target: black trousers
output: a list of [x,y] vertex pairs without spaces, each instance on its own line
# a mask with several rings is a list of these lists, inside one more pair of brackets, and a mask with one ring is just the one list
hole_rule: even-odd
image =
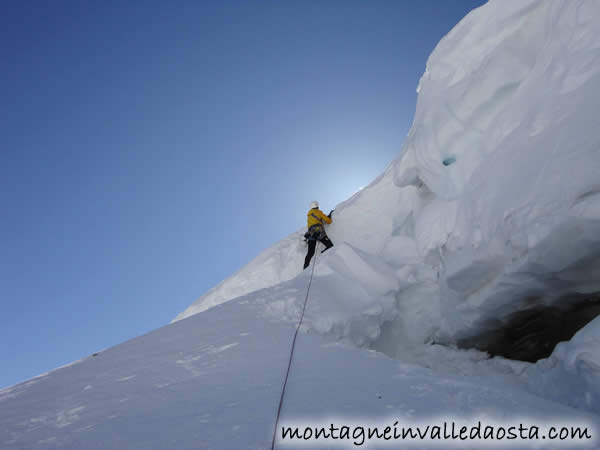
[[[308,241],[308,249],[304,264],[304,270],[310,265],[310,262],[315,252],[317,240],[312,239]],[[334,245],[326,235],[318,240],[319,241],[324,244],[326,248],[320,252],[323,253]]]

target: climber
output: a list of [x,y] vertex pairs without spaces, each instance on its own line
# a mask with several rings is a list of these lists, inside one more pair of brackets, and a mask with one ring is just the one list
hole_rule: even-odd
[[304,235],[308,243],[308,250],[305,258],[304,269],[308,267],[315,252],[317,241],[319,241],[327,247],[320,252],[323,253],[334,245],[325,233],[324,224],[331,224],[332,220],[331,217],[333,210],[326,216],[319,208],[318,201],[312,201],[310,205],[310,209],[307,214],[307,218],[308,232]]

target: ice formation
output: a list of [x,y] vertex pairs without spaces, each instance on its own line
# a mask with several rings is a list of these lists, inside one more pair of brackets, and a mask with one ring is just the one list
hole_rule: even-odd
[[[322,311],[311,325],[324,334],[332,333],[395,354],[404,347],[430,341],[450,343],[483,331],[514,312],[535,305],[552,305],[574,294],[591,295],[600,292],[600,136],[597,125],[597,106],[600,102],[600,7],[595,1],[526,1],[493,1],[471,12],[440,42],[430,57],[418,87],[419,94],[414,123],[398,157],[377,180],[335,208],[334,221],[328,232],[337,246],[321,257],[315,271],[316,283],[312,300],[313,311]],[[204,295],[176,318],[181,319],[244,294],[301,276],[303,245],[300,231],[275,245],[229,279]]]

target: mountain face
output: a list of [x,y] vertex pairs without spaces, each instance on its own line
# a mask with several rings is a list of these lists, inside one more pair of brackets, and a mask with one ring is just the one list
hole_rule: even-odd
[[[596,127],[600,92],[600,3],[593,0],[497,0],[471,12],[435,47],[421,80],[414,122],[399,155],[378,179],[336,208],[328,232],[336,247],[316,257],[309,299],[282,411],[283,424],[324,417],[384,423],[391,417],[411,424],[442,417],[505,421],[524,416],[538,424],[567,421],[600,430],[600,318],[596,318],[600,288],[600,128]],[[300,230],[262,253],[254,261],[201,297],[166,327],[0,392],[0,447],[10,449],[269,448],[293,334],[312,274],[301,269],[306,248]],[[538,361],[534,363],[491,357],[477,348],[516,359]],[[591,441],[573,443],[570,448],[596,445]]]

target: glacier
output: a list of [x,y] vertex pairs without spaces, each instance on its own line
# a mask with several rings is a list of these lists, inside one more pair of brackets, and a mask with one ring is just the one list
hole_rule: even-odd
[[[585,299],[597,299],[600,292],[600,135],[595,112],[600,101],[600,3],[593,0],[493,0],[468,14],[433,50],[420,81],[414,122],[398,156],[375,181],[336,207],[328,233],[336,247],[316,257],[310,297],[283,410],[284,419],[321,416],[367,418],[391,416],[419,421],[436,416],[491,416],[500,421],[519,415],[542,421],[566,418],[598,428],[600,421],[600,318],[594,319],[536,363],[514,361],[461,345],[502,327],[514,314],[546,306],[562,311]],[[198,299],[166,327],[14,387],[0,391],[0,445],[5,448],[268,448],[291,339],[303,303],[311,272],[301,270],[306,249],[300,229],[260,254],[256,259]]]

